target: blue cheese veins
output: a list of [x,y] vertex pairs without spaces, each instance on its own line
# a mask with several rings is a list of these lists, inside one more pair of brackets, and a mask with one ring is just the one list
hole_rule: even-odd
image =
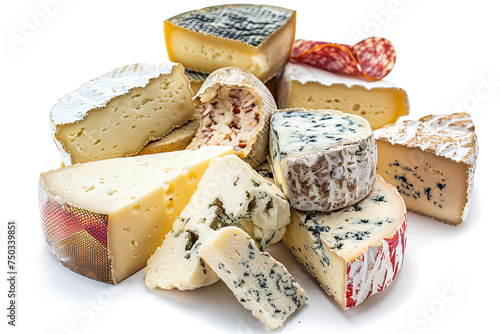
[[268,329],[274,330],[281,326],[286,319],[302,305],[306,302],[307,298],[305,292],[283,265],[274,259],[266,252],[260,252],[254,240],[241,229],[234,227],[226,227],[214,233],[200,248],[199,254],[203,259],[216,273],[224,282],[243,306],[252,312],[254,316],[264,323]]
[[264,249],[268,246],[280,241],[290,220],[289,204],[277,187],[263,178],[246,163],[234,155],[221,159],[216,159],[211,163],[200,181],[197,189],[184,209],[174,222],[172,231],[167,234],[162,245],[148,261],[146,269],[146,285],[152,288],[157,287],[165,289],[193,289],[214,283],[219,279],[211,269],[207,267],[198,254],[200,246],[216,231],[225,227],[234,226],[241,228],[253,238],[260,249]]
[[352,204],[364,198],[370,191],[375,181],[376,153],[376,146],[372,131],[367,121],[359,117],[332,110],[289,109],[275,113],[271,118],[269,159],[276,183],[289,199],[292,207],[305,211],[318,211],[325,212],[338,209]]

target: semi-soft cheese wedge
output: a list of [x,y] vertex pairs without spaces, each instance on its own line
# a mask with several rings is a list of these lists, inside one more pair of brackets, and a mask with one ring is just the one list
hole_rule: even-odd
[[466,218],[469,209],[478,152],[477,136],[474,132],[474,126],[469,115],[465,113],[456,113],[447,115],[431,115],[423,117],[416,121],[408,120],[387,126],[374,132],[377,141],[378,151],[377,173],[398,189],[404,199],[409,211],[415,212],[454,225],[461,224]]
[[262,249],[279,241],[285,232],[286,226],[290,220],[290,209],[289,204],[277,187],[262,177],[247,164],[235,155],[229,155],[211,161],[210,165],[199,183],[197,189],[184,209],[174,222],[172,231],[165,236],[165,240],[148,261],[146,269],[146,285],[151,288],[155,288],[189,290],[212,284],[218,280],[217,276],[198,255],[200,245],[215,231],[225,226],[236,226],[242,228],[256,241],[258,246]]
[[267,252],[260,252],[254,240],[242,229],[235,227],[226,227],[217,231],[200,246],[199,255],[215,272],[233,293],[240,303],[271,330],[281,327],[285,320],[302,305],[307,301],[306,293],[281,263],[277,261]]
[[110,283],[118,283],[144,267],[148,258],[161,243],[166,233],[171,229],[172,223],[188,202],[210,161],[214,158],[233,153],[232,147],[205,147],[196,152],[190,151],[182,151],[133,157],[110,159],[66,167],[41,174],[40,180],[39,199],[42,229],[49,247],[55,257],[71,270],[88,277]]
[[320,211],[325,212],[338,209],[352,204],[364,198],[370,192],[375,180],[376,158],[376,143],[371,129],[367,121],[361,117],[332,110],[286,109],[273,114],[270,123],[269,160],[276,183],[288,198],[292,207],[303,211]]
[[52,110],[50,115],[52,135],[66,166],[75,163],[81,163],[119,157],[131,156],[139,152],[148,142],[159,139],[194,117],[193,94],[181,64],[135,64],[122,67],[88,82],[59,100]]
[[406,245],[406,211],[404,201],[393,186],[386,182],[378,175],[373,189],[367,197],[361,201],[343,209],[326,213],[312,212],[304,212],[292,209],[292,222],[288,226],[283,241],[296,257],[319,282],[326,292],[334,297],[344,309],[355,307],[372,295],[384,290],[395,278],[402,266]]
[[308,65],[289,62],[285,67],[280,77],[278,88],[278,108],[287,108],[333,109],[360,116],[368,120],[373,129],[377,129],[387,124],[393,123],[401,116],[407,115],[409,111],[408,96],[402,88],[383,80],[375,81],[368,81],[362,78],[341,74],[334,73]]
[[235,66],[248,70],[261,80],[266,82],[278,73],[287,61],[291,53],[295,34],[296,11],[274,6],[245,4],[231,4],[210,7],[183,13],[168,19],[164,23],[165,37],[168,54],[171,61],[182,63],[187,68],[208,74],[219,68]]
[[215,71],[206,79],[194,100],[199,100],[202,106],[202,112],[200,126],[196,135],[187,149],[196,149],[205,145],[232,145],[237,155],[254,167],[259,165],[266,159],[268,147],[268,140],[269,120],[271,113],[277,109],[276,103],[269,90],[263,83],[248,71],[235,67],[227,67]]

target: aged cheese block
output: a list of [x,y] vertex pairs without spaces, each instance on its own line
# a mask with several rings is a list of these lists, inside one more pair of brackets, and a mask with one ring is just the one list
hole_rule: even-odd
[[292,222],[288,225],[286,233],[282,240],[300,262],[304,264],[309,272],[315,276],[326,292],[334,297],[344,309],[355,307],[372,295],[384,290],[395,278],[402,265],[406,246],[406,211],[404,201],[393,186],[386,182],[378,175],[373,189],[365,199],[341,210],[326,213],[304,212],[292,209]]
[[188,202],[210,161],[214,158],[233,153],[232,147],[205,147],[196,152],[190,151],[181,151],[134,157],[109,159],[66,167],[41,174],[40,180],[39,199],[42,228],[50,250],[57,259],[70,269],[82,275],[98,280],[110,283],[118,283],[144,267],[148,258],[161,243],[165,235],[171,228],[173,222]]
[[395,122],[400,116],[407,115],[409,111],[408,96],[402,88],[383,80],[375,81],[368,81],[362,78],[342,74],[338,74],[307,65],[289,62],[281,73],[278,89],[278,108],[294,108],[301,107],[313,109],[333,109],[361,116],[368,120],[373,129],[377,129],[387,124]]
[[377,171],[387,181],[397,187],[404,199],[409,211],[415,212],[454,225],[461,224],[466,218],[469,208],[472,191],[478,148],[477,136],[474,132],[474,126],[468,114],[464,113],[455,113],[447,115],[431,115],[423,117],[416,121],[410,120],[402,121],[375,131],[378,149]]
[[237,226],[246,231],[256,242],[258,246],[262,249],[279,241],[285,232],[286,226],[290,220],[290,207],[283,195],[276,186],[266,180],[253,170],[250,166],[235,155],[230,155],[212,161],[189,202],[174,223],[172,231],[165,236],[165,240],[148,261],[146,269],[146,285],[151,288],[155,288],[189,290],[212,284],[218,280],[217,276],[199,256],[198,251],[203,242],[217,230],[227,226]]
[[320,211],[324,212],[338,209],[352,204],[364,198],[370,192],[375,181],[376,155],[376,143],[369,125],[366,120],[360,117],[332,110],[287,109],[273,114],[270,125],[270,137],[269,160],[275,181],[290,201],[292,207],[303,211]]
[[122,67],[88,82],[59,100],[52,110],[50,115],[52,136],[60,151],[65,165],[134,155],[150,141],[159,139],[177,127],[181,126],[194,116],[193,95],[181,64],[134,64]]
[[231,226],[223,228],[217,231],[200,246],[199,253],[201,257],[234,294],[238,301],[256,317],[265,324],[268,329],[273,330],[281,327],[285,320],[302,305],[307,301],[306,293],[282,264],[273,258],[266,252],[260,252],[255,242],[246,232],[239,228]]
[[161,139],[154,141],[149,143],[137,153],[137,155],[152,154],[164,152],[168,152],[182,150],[186,149],[189,144],[192,140],[196,134],[199,127],[200,121],[200,112],[195,112],[194,118],[182,126],[173,130],[173,131]]
[[267,157],[268,143],[269,119],[272,112],[277,109],[275,101],[268,89],[264,84],[248,71],[234,67],[228,67],[219,69],[210,74],[195,97],[202,105],[202,112],[200,126],[195,137],[187,148],[195,150],[205,145],[232,145],[237,155],[254,167],[260,165]]
[[279,7],[264,5],[238,4],[230,4],[210,7],[184,13],[168,19],[164,22],[166,44],[169,57],[171,61],[182,63],[186,68],[205,73],[210,73],[218,68],[235,66],[248,70],[261,80],[266,82],[278,73],[290,56],[294,40],[296,16],[295,11]]

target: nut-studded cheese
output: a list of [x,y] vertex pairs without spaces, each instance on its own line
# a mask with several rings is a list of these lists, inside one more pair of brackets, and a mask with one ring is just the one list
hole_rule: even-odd
[[230,67],[217,70],[210,74],[195,97],[195,100],[199,100],[202,106],[202,112],[200,126],[194,140],[189,144],[188,149],[196,149],[205,145],[232,145],[237,155],[254,167],[258,166],[265,160],[267,153],[268,141],[269,119],[272,112],[277,109],[274,99],[266,86],[248,71],[234,67]]
[[327,213],[292,211],[292,222],[288,225],[286,233],[282,240],[300,262],[304,264],[310,273],[316,277],[326,292],[334,297],[344,309],[355,307],[372,295],[384,290],[394,279],[402,265],[406,246],[406,210],[403,200],[394,187],[378,176],[373,189],[367,197],[361,201],[340,210]]
[[273,330],[281,327],[285,320],[302,305],[306,302],[307,298],[305,292],[284,266],[273,258],[266,252],[260,252],[254,240],[245,232],[241,229],[236,227],[226,227],[217,231],[201,245],[199,252],[200,256],[215,272],[234,294],[240,303],[248,310],[252,311],[253,315],[265,324],[267,328]]
[[387,124],[393,123],[401,116],[407,115],[409,111],[408,96],[402,88],[383,80],[375,81],[370,81],[360,78],[331,72],[307,65],[289,62],[285,67],[280,77],[278,88],[278,108],[296,108],[301,107],[313,109],[333,109],[361,116],[368,120],[373,129],[377,129]]
[[295,32],[295,11],[279,7],[264,5],[237,4],[210,7],[184,13],[168,19],[164,22],[166,44],[169,57],[171,61],[180,62],[187,68],[205,73],[210,73],[218,68],[235,66],[248,70],[261,80],[265,82],[277,74],[287,61],[291,53]]
[[474,131],[474,126],[468,114],[464,113],[455,113],[447,115],[431,115],[423,117],[416,121],[406,120],[375,131],[378,148],[377,172],[388,182],[396,186],[404,199],[409,211],[415,212],[456,226],[465,220],[468,212],[472,189],[478,149],[477,137]]
[[146,269],[146,285],[151,288],[174,289],[189,290],[212,284],[218,280],[217,276],[198,255],[199,248],[207,238],[211,236],[214,231],[227,226],[237,226],[246,231],[256,242],[258,246],[262,249],[279,241],[285,232],[286,226],[290,220],[289,204],[276,186],[266,180],[253,170],[250,166],[235,155],[230,155],[212,161],[189,202],[175,221],[171,232],[167,234],[163,243],[149,259]]
[[370,192],[375,180],[376,156],[376,144],[370,127],[367,121],[360,117],[332,110],[287,109],[273,114],[270,125],[270,141],[269,158],[275,181],[290,201],[292,207],[303,211],[320,211],[324,212],[338,209],[352,204],[364,198]]
[[59,100],[52,110],[50,117],[52,134],[66,166],[76,163],[81,163],[119,157],[131,156],[137,153],[150,141],[161,138],[193,117],[194,112],[193,95],[181,64],[134,64],[122,67],[88,82]]
[[196,152],[184,151],[164,153],[135,157],[109,159],[66,167],[41,174],[39,196],[42,229],[49,247],[54,256],[68,268],[84,276],[109,283],[118,283],[144,267],[148,258],[161,243],[165,235],[171,228],[173,222],[188,202],[210,161],[214,158],[233,153],[232,147],[205,147]]

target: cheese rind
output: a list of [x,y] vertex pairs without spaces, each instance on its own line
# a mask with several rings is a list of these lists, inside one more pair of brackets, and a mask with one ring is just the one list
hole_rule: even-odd
[[387,124],[394,123],[399,117],[409,114],[409,105],[407,93],[401,88],[389,82],[381,80],[377,81],[371,81],[343,74],[334,73],[304,64],[289,62],[285,67],[280,77],[278,88],[278,108],[288,108],[333,109],[363,117],[367,119],[373,129],[377,129]]
[[50,115],[52,135],[66,166],[76,163],[80,163],[134,155],[150,141],[159,139],[177,127],[181,126],[194,116],[193,95],[181,64],[132,64],[117,69],[88,82],[59,100],[53,108]]
[[192,140],[196,134],[199,127],[200,121],[200,112],[195,112],[193,119],[189,121],[185,124],[179,128],[175,129],[170,133],[164,137],[158,140],[150,142],[135,155],[140,155],[160,153],[165,152],[177,151],[186,149],[189,144]]
[[370,192],[375,180],[376,154],[376,144],[370,127],[367,121],[360,117],[332,110],[285,109],[273,114],[270,124],[269,159],[276,183],[288,198],[293,208],[306,211],[320,211],[324,212],[338,209],[352,204],[362,199]]
[[474,126],[468,114],[464,113],[456,113],[447,115],[433,115],[425,116],[416,121],[408,120],[389,125],[375,132],[378,148],[377,172],[390,183],[397,187],[404,199],[409,211],[415,212],[454,225],[461,224],[466,218],[469,209],[478,152],[477,136],[474,132]]
[[224,67],[236,66],[248,70],[261,80],[266,82],[278,73],[287,61],[291,53],[294,39],[296,18],[295,11],[275,6],[243,4],[232,4],[205,8],[180,14],[164,21],[165,38],[168,54],[171,61],[180,62],[186,67],[199,72],[210,73],[215,70]]
[[174,220],[184,208],[209,163],[213,158],[233,153],[231,147],[206,147],[197,152],[187,151],[163,153],[144,156],[111,159],[66,167],[40,174],[39,200],[42,229],[50,249],[54,256],[68,268],[82,275],[105,282],[116,284],[144,267],[148,258],[161,243],[165,235],[170,230]]
[[279,241],[285,232],[286,226],[290,220],[290,208],[289,204],[277,187],[263,178],[246,163],[233,154],[212,161],[199,184],[197,189],[184,209],[174,222],[172,231],[165,236],[165,240],[148,261],[146,269],[146,285],[151,288],[155,288],[189,290],[212,284],[218,280],[217,276],[198,255],[199,248],[214,231],[227,226],[236,226],[241,228],[253,238],[262,250]]
[[205,145],[231,145],[239,157],[254,167],[260,165],[265,159],[267,155],[268,143],[269,119],[272,112],[277,109],[274,99],[268,89],[262,82],[249,72],[243,69],[234,67],[228,67],[219,69],[210,74],[203,84],[195,98],[202,106],[202,112],[200,126],[196,135],[187,149],[196,149]]
[[204,242],[199,251],[200,257],[206,262],[231,290],[242,306],[251,311],[253,315],[265,324],[268,329],[273,330],[281,327],[285,320],[302,305],[307,301],[306,293],[283,265],[266,252],[260,252],[254,240],[244,231],[236,227],[226,227],[213,233],[211,237]]
[[292,209],[292,219],[282,240],[300,262],[304,264],[310,273],[316,277],[324,289],[338,301],[344,309],[355,307],[372,295],[384,290],[394,279],[402,265],[406,246],[406,210],[403,200],[395,188],[378,176],[373,189],[367,197],[361,201],[343,209],[326,213],[312,212],[304,212]]

